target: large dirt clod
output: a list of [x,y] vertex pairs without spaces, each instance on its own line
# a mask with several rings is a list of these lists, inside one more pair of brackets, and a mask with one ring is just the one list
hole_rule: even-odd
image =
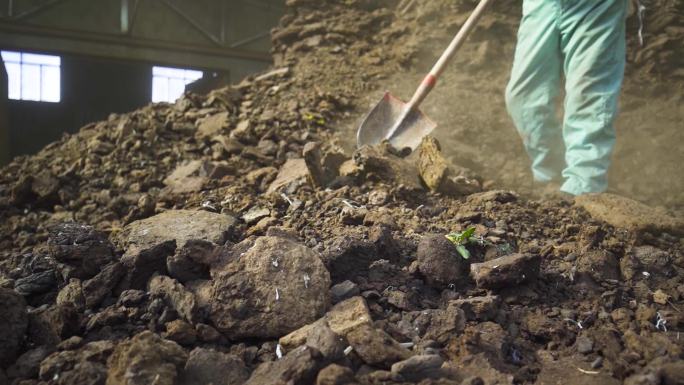
[[436,234],[423,237],[418,245],[417,255],[418,267],[429,283],[435,287],[444,288],[450,285],[461,285],[467,277],[468,263],[458,252],[454,244],[443,235]]
[[51,228],[48,243],[48,252],[52,258],[71,267],[69,276],[74,278],[87,279],[92,277],[98,273],[101,267],[113,261],[114,259],[114,248],[107,239],[106,235],[96,230],[92,226],[76,223],[63,223]]
[[367,364],[384,368],[390,368],[393,363],[407,359],[411,356],[411,352],[402,346],[384,331],[368,325],[361,325],[348,333],[347,338],[350,344],[358,356]]
[[4,327],[0,327],[0,367],[5,367],[14,362],[18,355],[28,324],[28,318],[26,304],[22,297],[11,290],[0,288],[0,306],[3,310],[0,313],[0,318]]
[[481,263],[471,264],[471,275],[479,287],[495,289],[510,286],[518,285],[522,283],[535,280],[539,273],[540,269],[541,258],[537,255],[525,254],[513,254]]
[[178,381],[179,385],[242,385],[249,377],[249,373],[243,362],[235,356],[208,349],[201,348],[197,348],[190,352],[188,359]]
[[481,191],[481,187],[479,182],[469,174],[473,174],[468,170],[463,168],[459,168],[449,163],[446,158],[442,155],[440,144],[435,138],[428,136],[423,139],[418,150],[419,155],[418,166],[421,178],[429,190],[453,196],[460,196],[469,195]]
[[236,223],[236,219],[230,216],[203,211],[173,210],[152,217],[129,224],[118,237],[120,243],[125,252],[120,261],[128,268],[128,274],[124,282],[123,289],[140,289],[145,287],[149,278],[155,273],[166,274],[167,270],[167,258],[175,252],[176,248],[185,245],[188,240],[202,240],[221,245],[225,242]]
[[223,271],[215,276],[211,309],[211,319],[214,325],[229,338],[245,338],[250,337],[269,338],[280,337],[302,326],[312,322],[322,316],[329,305],[329,297],[330,277],[318,254],[306,247],[288,239],[277,237],[259,237],[253,244],[239,259],[228,264]]
[[283,385],[287,384],[302,385],[313,383],[319,370],[322,366],[324,361],[320,353],[312,348],[305,346],[296,349],[285,356],[282,360],[264,363],[256,368],[248,380],[244,385],[257,385],[266,384]]
[[152,383],[162,385],[174,385],[183,369],[188,357],[187,353],[178,345],[174,342],[165,340],[147,330],[118,345],[108,360],[109,368],[106,385],[147,385]]

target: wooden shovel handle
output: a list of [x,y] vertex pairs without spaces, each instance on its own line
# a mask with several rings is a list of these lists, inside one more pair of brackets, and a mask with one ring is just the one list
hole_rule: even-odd
[[416,91],[408,105],[411,111],[417,109],[434,87],[438,79],[457,51],[458,51],[477,24],[488,7],[494,0],[481,0],[473,12],[468,18],[442,55]]

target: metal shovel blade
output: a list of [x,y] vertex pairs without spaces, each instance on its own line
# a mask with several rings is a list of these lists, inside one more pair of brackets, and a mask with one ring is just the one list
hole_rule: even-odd
[[418,109],[407,114],[408,108],[406,103],[387,92],[379,102],[371,111],[363,121],[357,132],[357,144],[359,148],[365,145],[376,145],[387,139],[392,146],[400,150],[408,147],[414,150],[419,146],[423,138],[434,130],[436,124]]

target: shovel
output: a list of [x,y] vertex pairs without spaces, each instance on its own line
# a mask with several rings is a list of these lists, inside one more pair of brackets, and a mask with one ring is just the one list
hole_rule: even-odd
[[414,150],[418,147],[424,137],[432,132],[437,125],[418,108],[436,84],[437,80],[457,51],[461,47],[480,19],[486,9],[493,0],[481,0],[448,47],[417,89],[410,101],[406,103],[387,92],[380,101],[371,111],[364,120],[357,132],[357,144],[359,148],[365,145],[376,145],[387,139],[393,147],[400,150],[407,148]]

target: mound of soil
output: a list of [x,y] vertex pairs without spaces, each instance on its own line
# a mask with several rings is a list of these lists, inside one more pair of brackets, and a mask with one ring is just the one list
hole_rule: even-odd
[[[460,95],[480,95],[466,102],[460,96],[427,113],[444,122],[437,139],[425,140],[420,151],[406,158],[387,146],[350,150],[350,130],[384,85],[408,88],[448,36],[462,23],[475,1],[288,0],[288,12],[274,32],[274,70],[206,95],[186,94],[174,104],[156,104],[88,126],[32,156],[18,158],[0,172],[0,303],[5,308],[0,336],[0,383],[33,384],[475,384],[480,383],[677,384],[684,369],[684,316],[684,261],[681,218],[624,197],[603,194],[575,201],[532,200],[502,187],[519,186],[524,164],[519,157],[501,161],[519,145],[499,130],[510,126],[495,101],[505,79],[520,9],[498,3],[445,78]],[[673,95],[680,77],[658,80],[664,65],[678,66],[680,47],[669,40],[658,54],[642,55],[630,72],[631,85],[650,78]],[[681,33],[681,5],[662,0],[663,7],[649,17],[646,40]],[[672,174],[660,202],[676,210],[678,199],[668,188],[682,182]],[[650,197],[651,188],[638,189],[626,178],[628,197]],[[466,255],[444,236],[450,232],[469,251]],[[430,105],[437,106],[450,94],[438,91]]]

